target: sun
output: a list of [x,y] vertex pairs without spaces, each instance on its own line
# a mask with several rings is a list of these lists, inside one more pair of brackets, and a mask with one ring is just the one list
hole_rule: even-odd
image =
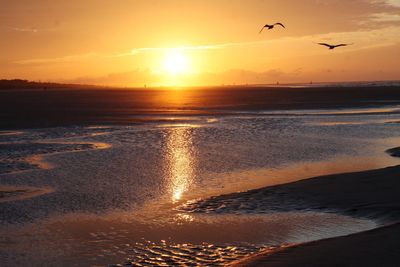
[[187,73],[189,70],[189,62],[188,58],[182,51],[176,50],[171,50],[173,51],[168,51],[165,57],[163,66],[165,71],[166,72],[171,75],[175,75]]

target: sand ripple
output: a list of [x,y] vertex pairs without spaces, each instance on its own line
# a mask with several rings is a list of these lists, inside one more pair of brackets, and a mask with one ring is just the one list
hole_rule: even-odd
[[[261,214],[299,210],[306,211],[311,209],[310,203],[306,203],[300,199],[289,195],[284,190],[276,190],[265,188],[262,190],[253,190],[246,192],[235,193],[213,197],[206,199],[190,201],[179,207],[177,209],[185,212],[208,213],[215,213],[222,214],[226,213],[235,214]],[[324,207],[318,207],[321,209]]]
[[268,248],[251,246],[218,246],[205,243],[201,245],[183,244],[169,245],[164,242],[159,244],[145,243],[137,243],[135,247],[130,250],[131,255],[124,264],[115,264],[109,266],[224,266],[228,263],[261,251],[267,249],[272,249],[273,247]]
[[92,143],[70,142],[28,142],[24,143],[18,142],[11,142],[7,143],[0,143],[0,174],[4,174],[35,169],[50,169],[52,165],[44,161],[43,156],[58,153],[76,152],[94,149],[101,149],[108,148],[109,145],[102,143]]
[[0,186],[0,203],[12,201],[21,200],[34,197],[45,194],[53,192],[54,190],[50,188],[39,188],[35,187],[19,186]]

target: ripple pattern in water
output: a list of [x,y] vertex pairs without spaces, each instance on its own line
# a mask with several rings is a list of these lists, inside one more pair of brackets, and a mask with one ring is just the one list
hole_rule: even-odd
[[46,169],[45,164],[42,165],[38,157],[48,154],[59,153],[82,151],[90,149],[94,149],[97,147],[93,144],[87,143],[88,144],[80,143],[43,143],[28,142],[24,143],[0,143],[0,174],[4,174],[13,172],[29,170],[36,169]]
[[[137,243],[135,247],[130,250],[131,256],[122,264],[113,264],[108,266],[123,266],[223,266],[228,263],[253,254],[265,249],[265,247],[247,246],[218,246],[205,243],[201,245],[183,244],[170,245],[165,243],[155,244]],[[268,247],[271,249],[274,247]]]

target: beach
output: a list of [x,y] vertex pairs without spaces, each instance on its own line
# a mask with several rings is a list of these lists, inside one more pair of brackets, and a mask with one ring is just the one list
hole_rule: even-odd
[[[0,146],[0,254],[4,266],[178,266],[350,266],[395,266],[398,262],[398,231],[400,196],[398,187],[400,99],[397,87],[335,88],[249,88],[190,90],[163,90],[151,92],[122,90],[29,90],[22,95],[16,91],[2,91]],[[350,91],[354,98],[333,97]]]
[[[399,166],[355,173],[340,174],[308,179],[297,182],[275,186],[243,193],[247,195],[255,195],[249,200],[257,202],[265,202],[267,206],[280,205],[274,203],[289,203],[284,206],[294,210],[305,210],[312,209],[343,213],[351,216],[371,218],[384,222],[387,226],[364,232],[341,237],[333,238],[285,247],[260,253],[256,255],[232,264],[231,266],[339,266],[397,266],[399,262],[398,256],[400,252],[399,247],[400,215]],[[229,210],[229,195],[212,199],[213,205],[216,202],[225,203],[225,207]],[[399,148],[388,150],[393,155],[397,155]],[[231,198],[237,198],[236,194]]]
[[271,188],[272,192],[281,190],[293,197],[293,192],[299,192],[302,201],[309,201],[317,205],[322,205],[324,209],[329,209],[357,216],[377,218],[388,222],[388,226],[361,233],[286,247],[272,252],[262,253],[232,265],[233,266],[397,266],[399,251],[399,233],[400,229],[399,220],[399,183],[398,176],[400,168],[398,166],[389,168],[358,173],[344,174],[315,178],[281,186],[281,188]]
[[231,265],[233,266],[269,266],[276,267],[280,266],[284,267],[289,266],[394,266],[398,266],[399,242],[400,227],[398,223],[393,225],[358,234],[313,242],[296,246],[284,248],[276,251],[262,254],[255,256]]
[[[292,196],[294,191],[300,191],[300,199],[322,205],[324,209],[331,209],[356,216],[376,218],[388,222],[388,226],[352,235],[312,242],[261,253],[233,264],[232,266],[334,266],[397,266],[399,262],[398,256],[400,252],[399,245],[400,224],[399,223],[400,197],[398,176],[400,171],[400,166],[358,173],[336,175],[325,177],[320,177],[282,186],[284,191]],[[398,156],[399,148],[388,149],[391,155]],[[272,192],[279,191],[279,188],[272,188]],[[384,188],[376,186],[384,183]]]

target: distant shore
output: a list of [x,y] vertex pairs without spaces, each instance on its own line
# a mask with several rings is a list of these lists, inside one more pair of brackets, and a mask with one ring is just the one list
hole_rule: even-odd
[[235,114],[242,112],[266,110],[301,110],[320,109],[357,108],[400,105],[400,86],[380,86],[366,87],[360,86],[338,87],[304,87],[300,88],[236,86],[234,87],[165,89],[155,90],[142,89],[138,90],[127,90],[107,88],[98,89],[91,88],[68,89],[47,87],[40,90],[0,90],[0,130],[77,125],[132,124],[138,124],[146,122],[150,116],[158,115],[179,116],[197,115],[202,116]]
[[[376,170],[354,173],[332,175],[304,180],[283,185],[275,186],[258,190],[284,193],[291,198],[297,198],[309,203],[314,207],[321,206],[322,210],[330,210],[352,216],[377,220],[388,226],[347,236],[322,240],[291,246],[273,251],[266,251],[232,264],[235,267],[252,267],[259,266],[278,267],[349,266],[378,266],[389,267],[400,266],[400,165]],[[392,155],[398,155],[400,148],[387,150]]]

